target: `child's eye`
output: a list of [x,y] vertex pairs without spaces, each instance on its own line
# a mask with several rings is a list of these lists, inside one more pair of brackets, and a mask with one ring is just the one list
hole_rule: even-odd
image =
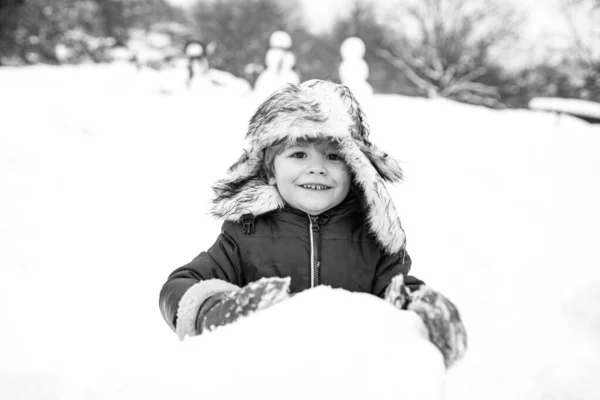
[[306,158],[306,153],[304,152],[299,151],[291,154],[290,157],[295,158]]
[[341,159],[341,157],[337,154],[328,154],[327,157],[328,160],[335,161],[340,161]]

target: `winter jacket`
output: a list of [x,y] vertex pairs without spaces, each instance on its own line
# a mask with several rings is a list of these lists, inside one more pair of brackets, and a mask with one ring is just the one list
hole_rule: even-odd
[[[160,294],[160,309],[167,323],[175,330],[178,306],[181,298],[188,289],[198,282],[215,278],[242,287],[263,277],[291,277],[291,292],[296,293],[321,284],[356,292],[370,293],[382,297],[387,286],[393,277],[400,274],[408,275],[412,261],[405,250],[390,254],[382,252],[379,244],[370,232],[355,202],[346,202],[316,217],[312,217],[289,206],[254,218],[249,217],[245,222],[224,221],[221,233],[212,247],[201,253],[189,263],[173,272],[164,285]],[[414,291],[424,282],[406,275],[405,282]]]
[[[220,236],[211,248],[171,274],[160,293],[160,307],[167,322],[181,338],[198,333],[195,323],[202,304],[213,295],[236,290],[262,277],[291,277],[291,291],[296,292],[321,284],[382,296],[393,275],[409,273],[410,260],[405,250],[405,233],[386,184],[401,181],[402,171],[398,162],[369,141],[370,130],[362,109],[348,88],[328,81],[312,80],[298,85],[287,85],[271,95],[257,110],[250,121],[246,137],[249,145],[223,178],[213,185],[212,215],[225,221]],[[336,144],[340,158],[344,160],[352,179],[352,195],[345,202],[313,219],[287,206],[277,187],[265,179],[265,150],[284,142],[301,140],[327,140]],[[419,285],[420,281],[407,278],[407,285]]]

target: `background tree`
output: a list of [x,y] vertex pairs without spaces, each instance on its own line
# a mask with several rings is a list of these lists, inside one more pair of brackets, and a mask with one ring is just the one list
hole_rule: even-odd
[[8,61],[8,58],[13,56],[19,52],[20,43],[17,37],[19,22],[21,15],[21,9],[25,0],[0,0],[0,65]]
[[577,64],[573,67],[583,76],[579,80],[574,82],[575,86],[579,88],[575,97],[598,101],[600,101],[600,0],[562,0],[561,5],[561,9],[569,28],[574,54],[572,63]]
[[103,49],[113,43],[127,41],[132,28],[146,29],[164,19],[175,19],[178,11],[165,0],[0,0],[0,62],[23,63],[45,62],[50,63],[68,62],[95,61],[104,61]]
[[339,49],[327,34],[316,34],[312,33],[300,25],[290,32],[294,43],[294,52],[297,58],[296,69],[302,80],[315,79],[321,79],[338,81],[337,72],[337,66],[339,63]]
[[237,76],[244,76],[244,70],[247,64],[264,64],[264,57],[268,49],[269,37],[275,30],[283,30],[289,33],[297,28],[300,23],[297,11],[297,4],[293,1],[283,3],[275,0],[214,0],[210,1],[199,1],[192,8],[192,30],[197,37],[206,42],[217,41],[217,49],[211,59],[211,66],[227,71]]
[[389,35],[387,43],[381,44],[376,50],[380,56],[402,73],[421,94],[431,97],[442,96],[465,102],[493,106],[501,106],[500,95],[498,88],[484,82],[491,80],[489,74],[498,70],[494,55],[500,48],[505,47],[517,39],[522,20],[516,10],[510,4],[492,0],[423,0],[409,3],[400,9],[387,26],[398,26],[393,35]]
[[128,37],[128,30],[131,28],[150,29],[154,24],[164,20],[173,20],[178,18],[176,10],[166,0],[93,0],[97,8],[97,15],[101,24],[104,36],[113,38],[119,41],[126,41]]
[[[59,1],[23,0],[13,11],[9,17],[13,25],[6,38],[8,43],[12,43],[11,52],[2,54],[5,58],[12,58],[26,63],[43,62],[58,63],[59,59],[56,53],[56,46],[63,41],[68,42],[77,36],[81,37],[86,34],[98,34],[93,16],[95,6],[93,2],[68,0]],[[75,43],[68,43],[70,48]],[[69,39],[69,34],[73,35]]]

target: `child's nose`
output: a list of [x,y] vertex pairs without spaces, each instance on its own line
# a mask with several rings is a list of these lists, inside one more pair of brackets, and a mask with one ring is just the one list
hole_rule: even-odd
[[314,160],[309,166],[306,173],[311,174],[325,175],[327,174],[327,170],[325,165],[323,161],[321,160]]

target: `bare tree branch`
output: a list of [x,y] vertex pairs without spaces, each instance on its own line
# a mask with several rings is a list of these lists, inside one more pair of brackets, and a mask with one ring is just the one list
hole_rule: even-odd
[[399,69],[414,85],[426,92],[436,88],[429,81],[424,79],[420,77],[400,58],[393,56],[387,49],[383,49],[375,49],[376,53],[392,65]]
[[473,92],[477,93],[481,95],[490,95],[494,96],[498,95],[498,89],[481,83],[473,82],[460,82],[445,88],[440,93],[440,95],[447,97],[456,93],[467,91]]
[[[500,5],[497,0],[421,0],[418,4],[405,7],[403,12],[398,15],[398,26],[416,25],[418,37],[409,39],[408,44],[400,47],[392,45],[387,48],[378,49],[377,54],[399,70],[416,86],[431,93],[453,98],[469,98],[470,100],[487,97],[494,98],[498,97],[498,89],[480,82],[488,72],[487,63],[493,47],[517,37],[515,32],[522,21],[514,8],[504,3]],[[494,100],[485,104],[491,104],[498,101]],[[471,93],[468,97],[463,93]]]
[[591,48],[586,44],[581,35],[577,27],[572,14],[568,8],[573,6],[573,2],[568,2],[568,4],[562,4],[561,7],[566,20],[570,31],[575,41],[577,47],[583,54],[585,61],[589,63],[592,55],[593,54]]

